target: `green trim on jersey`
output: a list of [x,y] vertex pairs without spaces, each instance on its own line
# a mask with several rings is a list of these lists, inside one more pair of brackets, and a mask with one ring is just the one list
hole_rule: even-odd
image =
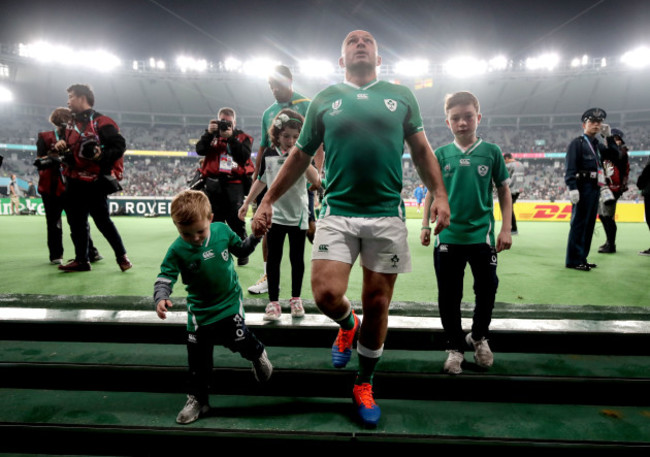
[[226,224],[219,222],[210,224],[210,235],[201,246],[194,246],[179,237],[172,243],[161,265],[161,271],[157,278],[169,281],[172,289],[180,273],[183,282],[186,286],[188,315],[187,331],[194,332],[197,327],[216,322],[224,318],[239,313],[244,316],[242,291],[229,248],[231,246],[241,245],[242,241]]
[[296,145],[300,149],[313,157],[322,142],[325,152],[325,166],[327,185],[320,215],[338,215],[350,217],[405,217],[404,204],[401,198],[402,183],[402,159],[405,139],[423,129],[419,106],[412,92],[407,87],[376,80],[361,88],[348,82],[333,85],[322,91],[314,98],[307,113],[305,124]]
[[[297,226],[304,230],[308,229],[309,204],[308,200],[307,181],[305,174],[302,174],[297,180],[276,202],[272,204],[273,213],[272,218],[272,223],[289,226]],[[278,148],[267,148],[264,153],[258,179],[270,187],[288,156],[281,154]]]
[[282,109],[289,108],[305,116],[311,100],[295,92],[293,92],[291,100],[289,102],[281,103],[277,102],[277,101],[265,110],[262,116],[262,129],[260,145],[262,147],[272,147],[268,134],[268,130],[271,125],[271,123],[275,117]]
[[448,194],[451,213],[450,225],[436,237],[436,246],[442,243],[451,244],[476,244],[485,243],[495,246],[494,227],[495,223],[493,211],[493,189],[495,184],[499,187],[507,183],[510,178],[500,149],[497,145],[485,142],[481,138],[464,153],[454,142],[439,148],[434,152],[441,166],[443,180]]

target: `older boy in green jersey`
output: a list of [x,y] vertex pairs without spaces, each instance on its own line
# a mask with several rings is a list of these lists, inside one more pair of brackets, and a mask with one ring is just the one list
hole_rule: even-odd
[[[366,31],[357,30],[348,34],[343,43],[339,65],[345,69],[345,81],[324,89],[312,100],[299,139],[256,212],[253,222],[253,232],[263,233],[271,226],[272,205],[304,173],[322,143],[325,152],[326,192],[322,202],[312,252],[312,293],[320,310],[341,326],[332,349],[332,359],[335,367],[344,368],[350,359],[354,339],[358,333],[359,372],[352,391],[359,418],[365,425],[376,426],[380,417],[380,409],[374,401],[372,383],[375,367],[382,353],[387,330],[388,311],[398,273],[408,272],[411,268],[402,198],[402,156],[406,140],[422,181],[436,197],[432,208],[433,218],[439,217],[438,231],[448,225],[449,208],[439,166],[424,133],[419,107],[413,94],[407,87],[377,80],[377,67],[381,62],[374,37]],[[354,313],[346,293],[351,269],[358,256],[364,273],[362,294],[363,322]]]
[[168,308],[172,306],[170,295],[180,273],[187,290],[188,332],[187,346],[189,369],[188,401],[178,415],[177,422],[183,424],[191,423],[209,411],[208,394],[212,365],[213,346],[218,343],[252,362],[254,375],[259,382],[265,382],[271,376],[272,367],[263,345],[245,325],[242,292],[231,253],[238,257],[249,256],[260,241],[252,234],[243,241],[226,224],[219,222],[212,223],[211,205],[206,195],[198,191],[188,190],[180,193],[173,200],[171,206],[171,217],[180,235],[169,248],[154,286],[154,299],[158,316],[165,320]]
[[[444,371],[453,374],[461,374],[465,348],[473,348],[476,364],[486,368],[493,365],[493,356],[487,341],[498,282],[497,273],[497,253],[511,247],[511,220],[512,202],[509,187],[509,175],[500,148],[477,137],[476,131],[481,118],[478,99],[470,92],[458,92],[447,96],[445,103],[446,122],[454,136],[454,142],[436,150],[435,154],[441,166],[444,183],[448,193],[451,216],[450,226],[444,231],[438,234],[435,242],[434,261],[439,293],[438,299],[441,319],[447,341],[448,358],[444,365]],[[464,270],[468,262],[474,277],[474,288],[476,299],[471,333],[465,335],[461,325],[461,306]],[[493,205],[493,186],[496,186],[502,217],[502,226],[495,243]],[[424,214],[421,236],[422,245],[428,246],[430,242],[429,214]],[[424,208],[431,202],[431,196],[427,195]]]

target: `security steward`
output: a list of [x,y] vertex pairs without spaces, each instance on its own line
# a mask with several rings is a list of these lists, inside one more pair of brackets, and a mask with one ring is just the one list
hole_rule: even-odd
[[91,88],[84,84],[75,84],[68,88],[68,107],[74,115],[65,132],[65,138],[55,144],[55,148],[64,154],[64,175],[66,179],[66,189],[64,195],[64,207],[71,230],[71,235],[75,249],[75,259],[64,265],[60,265],[59,269],[65,272],[89,271],[89,233],[88,216],[91,215],[97,227],[112,247],[119,267],[123,272],[133,267],[127,256],[120,234],[110,218],[107,196],[121,189],[118,181],[122,179],[123,169],[123,156],[126,149],[126,143],[115,122],[109,117],[93,110],[95,98]]
[[[204,191],[209,198],[213,213],[213,221],[225,222],[243,241],[246,237],[245,222],[239,219],[238,212],[250,187],[251,176],[254,170],[254,165],[250,159],[253,141],[251,136],[236,128],[236,112],[231,108],[224,107],[219,110],[217,119],[212,119],[209,123],[208,127],[195,146],[197,154],[204,157],[200,172],[205,179]],[[248,257],[240,257],[237,264],[241,266],[248,264]]]
[[600,108],[591,108],[583,113],[582,118],[583,135],[574,139],[569,145],[565,160],[565,182],[569,191],[570,200],[573,205],[565,262],[566,267],[582,271],[589,271],[597,265],[589,262],[587,258],[589,253],[598,210],[599,200],[601,196],[601,189],[607,189],[603,164],[603,160],[618,160],[620,153],[612,135],[609,125],[602,123],[606,118],[606,112]]

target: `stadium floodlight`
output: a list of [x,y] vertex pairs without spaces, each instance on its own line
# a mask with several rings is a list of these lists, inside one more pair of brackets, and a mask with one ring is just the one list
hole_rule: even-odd
[[121,60],[114,55],[106,51],[100,50],[87,51],[78,51],[78,61],[76,62],[78,65],[93,69],[100,71],[110,71],[120,66],[121,66]]
[[446,73],[459,78],[476,76],[486,73],[488,66],[486,61],[474,58],[475,57],[457,57],[449,60],[443,65],[443,68]]
[[55,45],[41,41],[31,44],[19,44],[19,56],[31,58],[43,63],[54,63],[72,66],[85,67],[101,71],[107,71],[121,66],[121,62],[119,58],[109,52],[101,50],[75,50],[67,46]]
[[242,67],[242,61],[239,60],[233,57],[229,57],[225,60],[224,65],[226,71],[240,71]]
[[589,60],[588,55],[584,54],[581,58],[576,57],[571,60],[570,65],[572,68],[576,68],[582,66],[586,66],[589,62]]
[[621,62],[630,67],[635,68],[643,68],[650,65],[650,48],[643,46],[637,48],[627,52],[623,54],[621,58]]
[[551,71],[557,66],[560,60],[559,55],[554,53],[547,53],[536,57],[527,58],[525,63],[527,69],[532,70],[545,69]]
[[10,90],[3,86],[0,86],[0,103],[5,103],[13,101],[13,94]]
[[280,65],[280,62],[267,58],[256,58],[247,61],[243,63],[242,68],[243,72],[248,75],[256,76],[263,79],[267,79],[272,72],[275,66]]
[[332,74],[335,72],[335,68],[331,62],[325,60],[311,59],[306,59],[298,62],[299,72],[303,75],[310,77],[324,77]]
[[206,59],[196,59],[191,57],[183,56],[179,56],[176,60],[176,64],[183,73],[190,71],[201,72],[206,71],[208,65]]
[[396,73],[408,76],[414,76],[412,77],[427,75],[429,72],[429,61],[426,59],[410,59],[399,61],[395,66],[395,71]]
[[503,71],[507,69],[509,62],[506,57],[502,55],[499,55],[494,57],[488,61],[488,71]]

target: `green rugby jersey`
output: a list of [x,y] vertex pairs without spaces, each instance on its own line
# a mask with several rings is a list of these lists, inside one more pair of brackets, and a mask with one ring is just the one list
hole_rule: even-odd
[[[307,185],[308,183],[305,174],[302,174],[290,189],[289,188],[272,206],[273,210],[272,223],[289,226],[297,226],[304,230],[308,229],[309,223],[309,215]],[[269,187],[275,179],[281,167],[287,159],[288,154],[282,154],[278,148],[266,148],[260,168],[258,179],[263,182]]]
[[376,80],[362,87],[346,82],[334,85],[320,92],[310,104],[305,123],[296,146],[306,153],[313,156],[322,142],[325,150],[325,166],[327,186],[320,215],[339,215],[351,217],[375,217],[398,216],[404,218],[404,205],[401,198],[402,182],[402,157],[406,138],[424,129],[418,104],[412,92],[407,87]]
[[442,243],[455,244],[474,244],[487,243],[495,247],[494,227],[495,223],[493,211],[493,183],[500,187],[508,182],[509,176],[500,148],[496,145],[479,140],[464,152],[454,143],[439,148],[434,152],[441,166],[443,180],[448,194],[451,213],[450,225],[437,236],[436,246]]
[[293,92],[291,100],[284,103],[277,102],[277,101],[265,110],[262,116],[262,129],[260,146],[265,147],[271,147],[271,143],[268,134],[268,130],[271,125],[271,123],[275,117],[281,110],[286,108],[291,109],[305,116],[311,100],[295,92]]
[[198,326],[210,324],[232,315],[239,313],[244,316],[242,292],[229,247],[241,245],[242,241],[226,224],[219,222],[210,224],[210,234],[201,246],[195,246],[178,237],[171,245],[162,263],[158,280],[167,281],[172,289],[180,273],[182,281],[186,286],[188,314],[187,330],[193,333]]

